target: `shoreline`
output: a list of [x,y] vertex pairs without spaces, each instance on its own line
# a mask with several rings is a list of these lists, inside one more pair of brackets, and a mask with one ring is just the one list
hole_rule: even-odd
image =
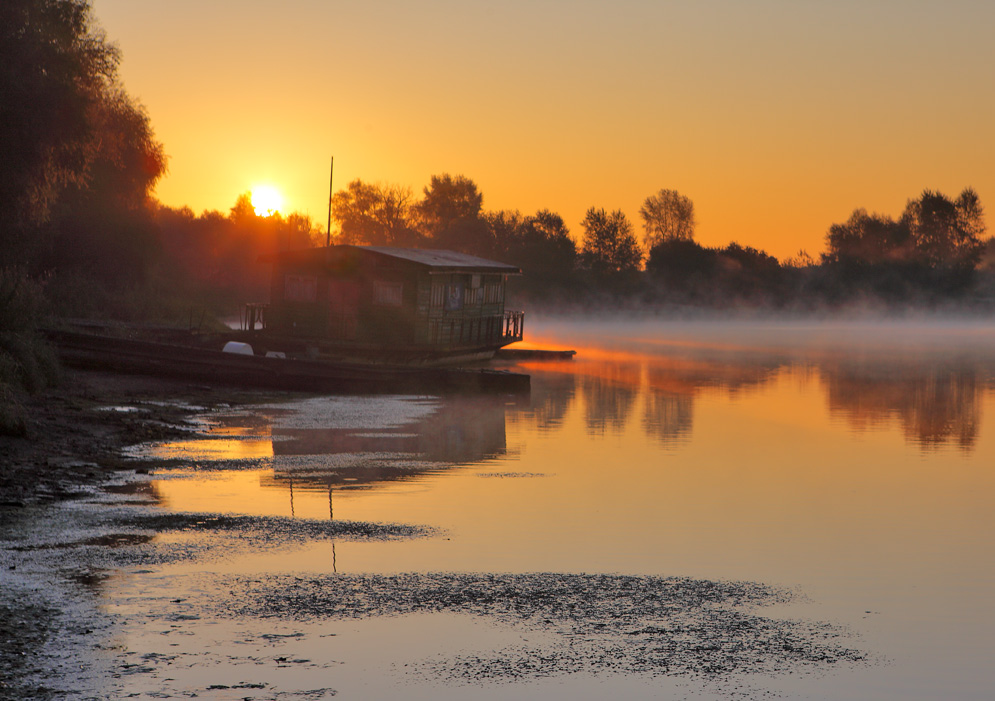
[[[26,394],[19,397],[26,419],[26,436],[0,436],[0,509],[19,508],[82,496],[120,471],[143,472],[147,467],[140,461],[121,457],[122,449],[135,443],[184,436],[183,426],[194,409],[237,403],[251,392],[229,387],[211,387],[161,377],[65,368],[61,384],[32,395]],[[260,392],[256,391],[251,394],[258,399]]]

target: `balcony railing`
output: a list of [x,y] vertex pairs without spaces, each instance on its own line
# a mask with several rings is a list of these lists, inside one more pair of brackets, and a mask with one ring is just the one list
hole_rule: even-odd
[[247,303],[242,306],[241,314],[240,327],[242,331],[253,331],[267,328],[267,313],[269,308],[269,304],[251,303]]
[[504,338],[505,342],[509,343],[523,340],[524,326],[524,317],[525,315],[523,311],[512,311],[506,310],[504,313]]

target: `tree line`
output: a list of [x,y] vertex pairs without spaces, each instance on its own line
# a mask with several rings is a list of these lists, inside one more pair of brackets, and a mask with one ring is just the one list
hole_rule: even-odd
[[[268,252],[324,244],[324,232],[305,214],[257,216],[245,192],[227,212],[211,211],[196,215],[188,208],[170,208],[154,200],[154,187],[167,171],[167,157],[144,107],[127,93],[119,77],[120,52],[95,22],[89,0],[5,0],[0,5],[0,427],[12,386],[41,387],[57,367],[35,331],[43,316],[97,316],[147,320],[183,316],[194,305],[233,310],[239,302],[266,300],[269,271],[257,261]],[[485,210],[483,194],[470,177],[435,174],[417,197],[411,187],[354,181],[332,197],[336,243],[449,249],[519,265],[524,273],[513,293],[537,306],[598,304],[615,309],[767,307],[772,309],[838,307],[869,299],[891,304],[995,301],[995,239],[987,239],[980,197],[970,187],[953,199],[930,189],[911,199],[898,219],[857,209],[847,221],[830,225],[819,261],[803,253],[785,263],[749,245],[706,247],[696,242],[694,202],[673,188],[646,196],[639,213],[643,235],[622,211],[590,207],[574,235],[560,215],[546,208],[533,213]]]
[[[154,200],[153,187],[166,172],[167,158],[144,108],[126,92],[119,78],[120,53],[94,21],[89,0],[8,0],[0,6],[0,110],[0,247],[5,271],[17,270],[27,284],[44,285],[46,298],[63,315],[147,315],[170,299],[214,296],[228,302],[265,295],[267,270],[256,261],[267,252],[324,243],[320,227],[303,214],[257,216],[246,192],[226,211],[195,214],[188,208],[169,208]],[[954,199],[930,189],[911,199],[898,219],[857,209],[847,221],[829,226],[825,251],[817,261],[804,254],[783,263],[764,251],[739,243],[707,248],[695,241],[696,219],[692,199],[670,188],[646,196],[639,211],[641,235],[623,211],[590,207],[574,235],[561,216],[546,208],[532,214],[484,209],[484,195],[469,176],[436,174],[417,196],[411,187],[355,180],[332,196],[336,243],[449,249],[520,265],[519,293],[534,302],[623,300],[629,304],[727,306],[732,303],[778,307],[810,298],[814,304],[841,304],[869,296],[893,302],[979,295],[978,268],[993,255],[978,194],[969,187]]]

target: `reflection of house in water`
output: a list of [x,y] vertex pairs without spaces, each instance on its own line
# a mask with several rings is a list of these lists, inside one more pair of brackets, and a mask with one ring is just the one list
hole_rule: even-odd
[[507,398],[488,396],[453,396],[440,401],[438,410],[415,422],[390,429],[273,429],[273,485],[292,485],[294,489],[317,489],[366,487],[379,482],[405,479],[450,466],[477,463],[506,454],[505,414]]
[[887,425],[898,419],[906,438],[924,447],[938,446],[950,442],[968,450],[976,443],[981,416],[981,395],[978,369],[969,367],[932,366],[927,370],[913,363],[903,367],[892,362],[885,365],[852,365],[838,366],[826,373],[830,411],[843,416],[853,429],[860,431]]

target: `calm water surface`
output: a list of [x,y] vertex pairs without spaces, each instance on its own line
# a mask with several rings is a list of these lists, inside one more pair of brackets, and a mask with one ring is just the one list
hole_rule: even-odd
[[[871,664],[750,680],[749,697],[775,691],[788,698],[909,699],[991,699],[995,683],[990,657],[995,647],[995,552],[995,324],[703,324],[538,322],[530,330],[536,346],[577,348],[575,361],[521,365],[532,377],[532,397],[322,397],[212,415],[210,436],[151,448],[154,455],[180,459],[180,468],[158,471],[152,487],[166,509],[424,525],[439,529],[438,536],[391,542],[320,542],[168,567],[117,582],[121,602],[148,586],[193,587],[199,573],[533,573],[612,573],[758,582],[797,589],[803,595],[779,614],[844,625]],[[348,699],[403,692],[411,698],[600,698],[611,693],[626,698],[734,697],[735,692],[683,680],[573,677],[494,686],[419,685],[387,671],[426,651],[493,645],[510,632],[454,617],[425,615],[325,625],[330,653],[344,663],[329,683]],[[228,646],[239,636],[234,624],[215,625],[210,640]],[[132,646],[153,644],[137,628],[128,634]]]

